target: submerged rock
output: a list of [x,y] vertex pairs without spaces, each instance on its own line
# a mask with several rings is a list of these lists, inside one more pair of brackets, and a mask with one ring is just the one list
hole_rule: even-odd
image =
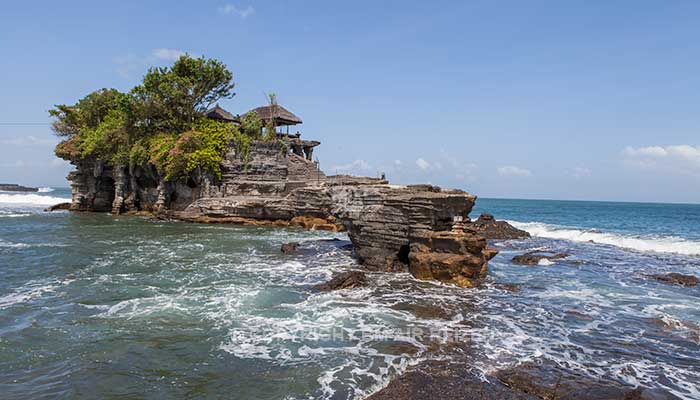
[[286,254],[290,254],[296,252],[298,248],[299,244],[298,242],[289,242],[291,243],[286,243],[281,245],[281,252]]
[[61,210],[69,210],[71,206],[71,202],[63,202],[65,203],[61,203],[54,205],[53,205],[45,209],[46,212],[49,212]]
[[401,311],[408,311],[418,318],[423,319],[437,319],[448,320],[452,318],[452,316],[446,309],[432,305],[409,303],[399,303],[390,307],[393,309]]
[[487,239],[495,239],[500,240],[517,239],[530,238],[531,236],[528,232],[516,228],[504,221],[498,221],[490,214],[481,214],[478,219],[468,224],[468,227],[476,231]]
[[495,283],[493,286],[498,289],[510,292],[518,292],[522,289],[520,284],[510,283]]
[[512,258],[512,263],[520,265],[539,265],[544,260],[549,261],[566,258],[570,254],[562,253],[557,253],[545,251],[533,251],[524,254],[516,256]]
[[652,278],[658,281],[669,284],[684,286],[695,286],[700,284],[700,279],[693,275],[688,275],[677,273],[668,273],[666,274],[660,274],[648,275]]
[[367,278],[364,272],[358,271],[348,271],[346,272],[338,273],[333,276],[330,281],[314,286],[314,289],[322,291],[330,291],[342,289],[346,289],[359,287],[367,285]]

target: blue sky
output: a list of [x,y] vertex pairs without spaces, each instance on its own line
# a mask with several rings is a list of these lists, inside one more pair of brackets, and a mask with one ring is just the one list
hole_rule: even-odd
[[35,185],[68,186],[65,177],[71,167],[53,157],[52,148],[57,141],[50,129],[47,110],[57,103],[73,103],[90,91],[106,86],[128,91],[151,65],[166,65],[182,52],[221,59],[234,72],[237,96],[220,104],[236,114],[265,103],[264,92],[276,92],[280,103],[303,118],[302,136],[323,141],[315,153],[325,171],[374,175],[383,170],[394,183],[428,182],[446,187],[457,187],[485,197],[700,202],[700,13],[700,1],[534,1],[507,2],[311,1],[270,2],[182,1],[56,1],[7,2],[0,13],[0,180]]

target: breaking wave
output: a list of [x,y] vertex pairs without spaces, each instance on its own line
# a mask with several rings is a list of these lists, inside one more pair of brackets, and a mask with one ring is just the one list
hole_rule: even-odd
[[672,236],[660,237],[641,237],[609,232],[601,232],[593,230],[586,230],[535,222],[529,222],[507,221],[512,225],[529,233],[533,236],[554,239],[567,240],[577,242],[590,242],[609,245],[627,249],[645,252],[672,253],[686,255],[700,255],[700,242]]
[[47,196],[35,194],[10,194],[0,193],[0,204],[18,204],[27,205],[48,206],[70,201],[70,199],[57,197]]
[[53,192],[54,190],[53,188],[49,187],[42,187],[38,189],[39,194],[40,193],[44,193]]

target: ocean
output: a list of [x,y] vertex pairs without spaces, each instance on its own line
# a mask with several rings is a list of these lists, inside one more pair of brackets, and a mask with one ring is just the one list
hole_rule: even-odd
[[[360,399],[386,385],[393,377],[424,359],[450,358],[450,340],[470,345],[470,365],[485,374],[533,359],[545,359],[595,377],[609,377],[629,384],[663,388],[684,399],[700,399],[700,288],[666,285],[646,275],[670,272],[700,275],[700,205],[492,199],[478,199],[472,218],[485,211],[532,233],[531,240],[493,242],[500,252],[491,262],[488,281],[479,289],[464,289],[412,279],[408,274],[370,273],[368,287],[327,293],[314,290],[313,285],[329,280],[334,272],[356,268],[346,234],[305,231],[300,229],[152,222],[140,217],[42,212],[46,206],[69,200],[69,190],[45,188],[39,193],[0,193],[0,396],[4,399],[180,398],[321,399]],[[536,248],[572,254],[549,265],[521,266],[510,263],[512,257]],[[300,252],[289,256],[280,252],[281,243],[300,241]],[[505,290],[503,284],[519,285],[519,291]]]

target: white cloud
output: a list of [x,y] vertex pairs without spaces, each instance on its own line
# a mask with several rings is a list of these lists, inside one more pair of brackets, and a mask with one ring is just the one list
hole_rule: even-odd
[[24,136],[11,138],[0,139],[0,145],[30,146],[44,146],[53,145],[57,142],[55,139],[45,138],[38,138],[29,134],[28,136]]
[[251,15],[255,13],[255,11],[253,7],[249,5],[247,7],[243,8],[237,6],[232,4],[227,4],[219,8],[219,12],[226,15],[238,15],[240,18],[245,19]]
[[577,167],[573,170],[572,174],[574,177],[578,179],[587,177],[591,176],[592,172],[590,169],[583,167]]
[[529,177],[533,175],[530,170],[514,166],[504,166],[498,168],[497,171],[500,176],[508,176]]
[[424,159],[423,158],[419,158],[416,160],[416,164],[421,170],[425,170],[424,171],[429,169],[432,167],[430,163]]
[[337,173],[342,173],[357,172],[359,173],[368,171],[370,168],[369,164],[364,160],[358,159],[348,164],[331,166],[331,170]]
[[633,147],[629,146],[622,150],[623,161],[628,165],[636,168],[645,169],[655,169],[685,173],[696,174],[700,174],[700,146],[695,146],[684,144],[680,145]]
[[402,165],[402,161],[397,159],[393,161],[395,162],[394,163],[397,167]]
[[179,50],[175,49],[163,48],[157,48],[152,50],[152,55],[156,58],[161,60],[174,61],[178,60],[182,56],[186,54],[186,52]]

